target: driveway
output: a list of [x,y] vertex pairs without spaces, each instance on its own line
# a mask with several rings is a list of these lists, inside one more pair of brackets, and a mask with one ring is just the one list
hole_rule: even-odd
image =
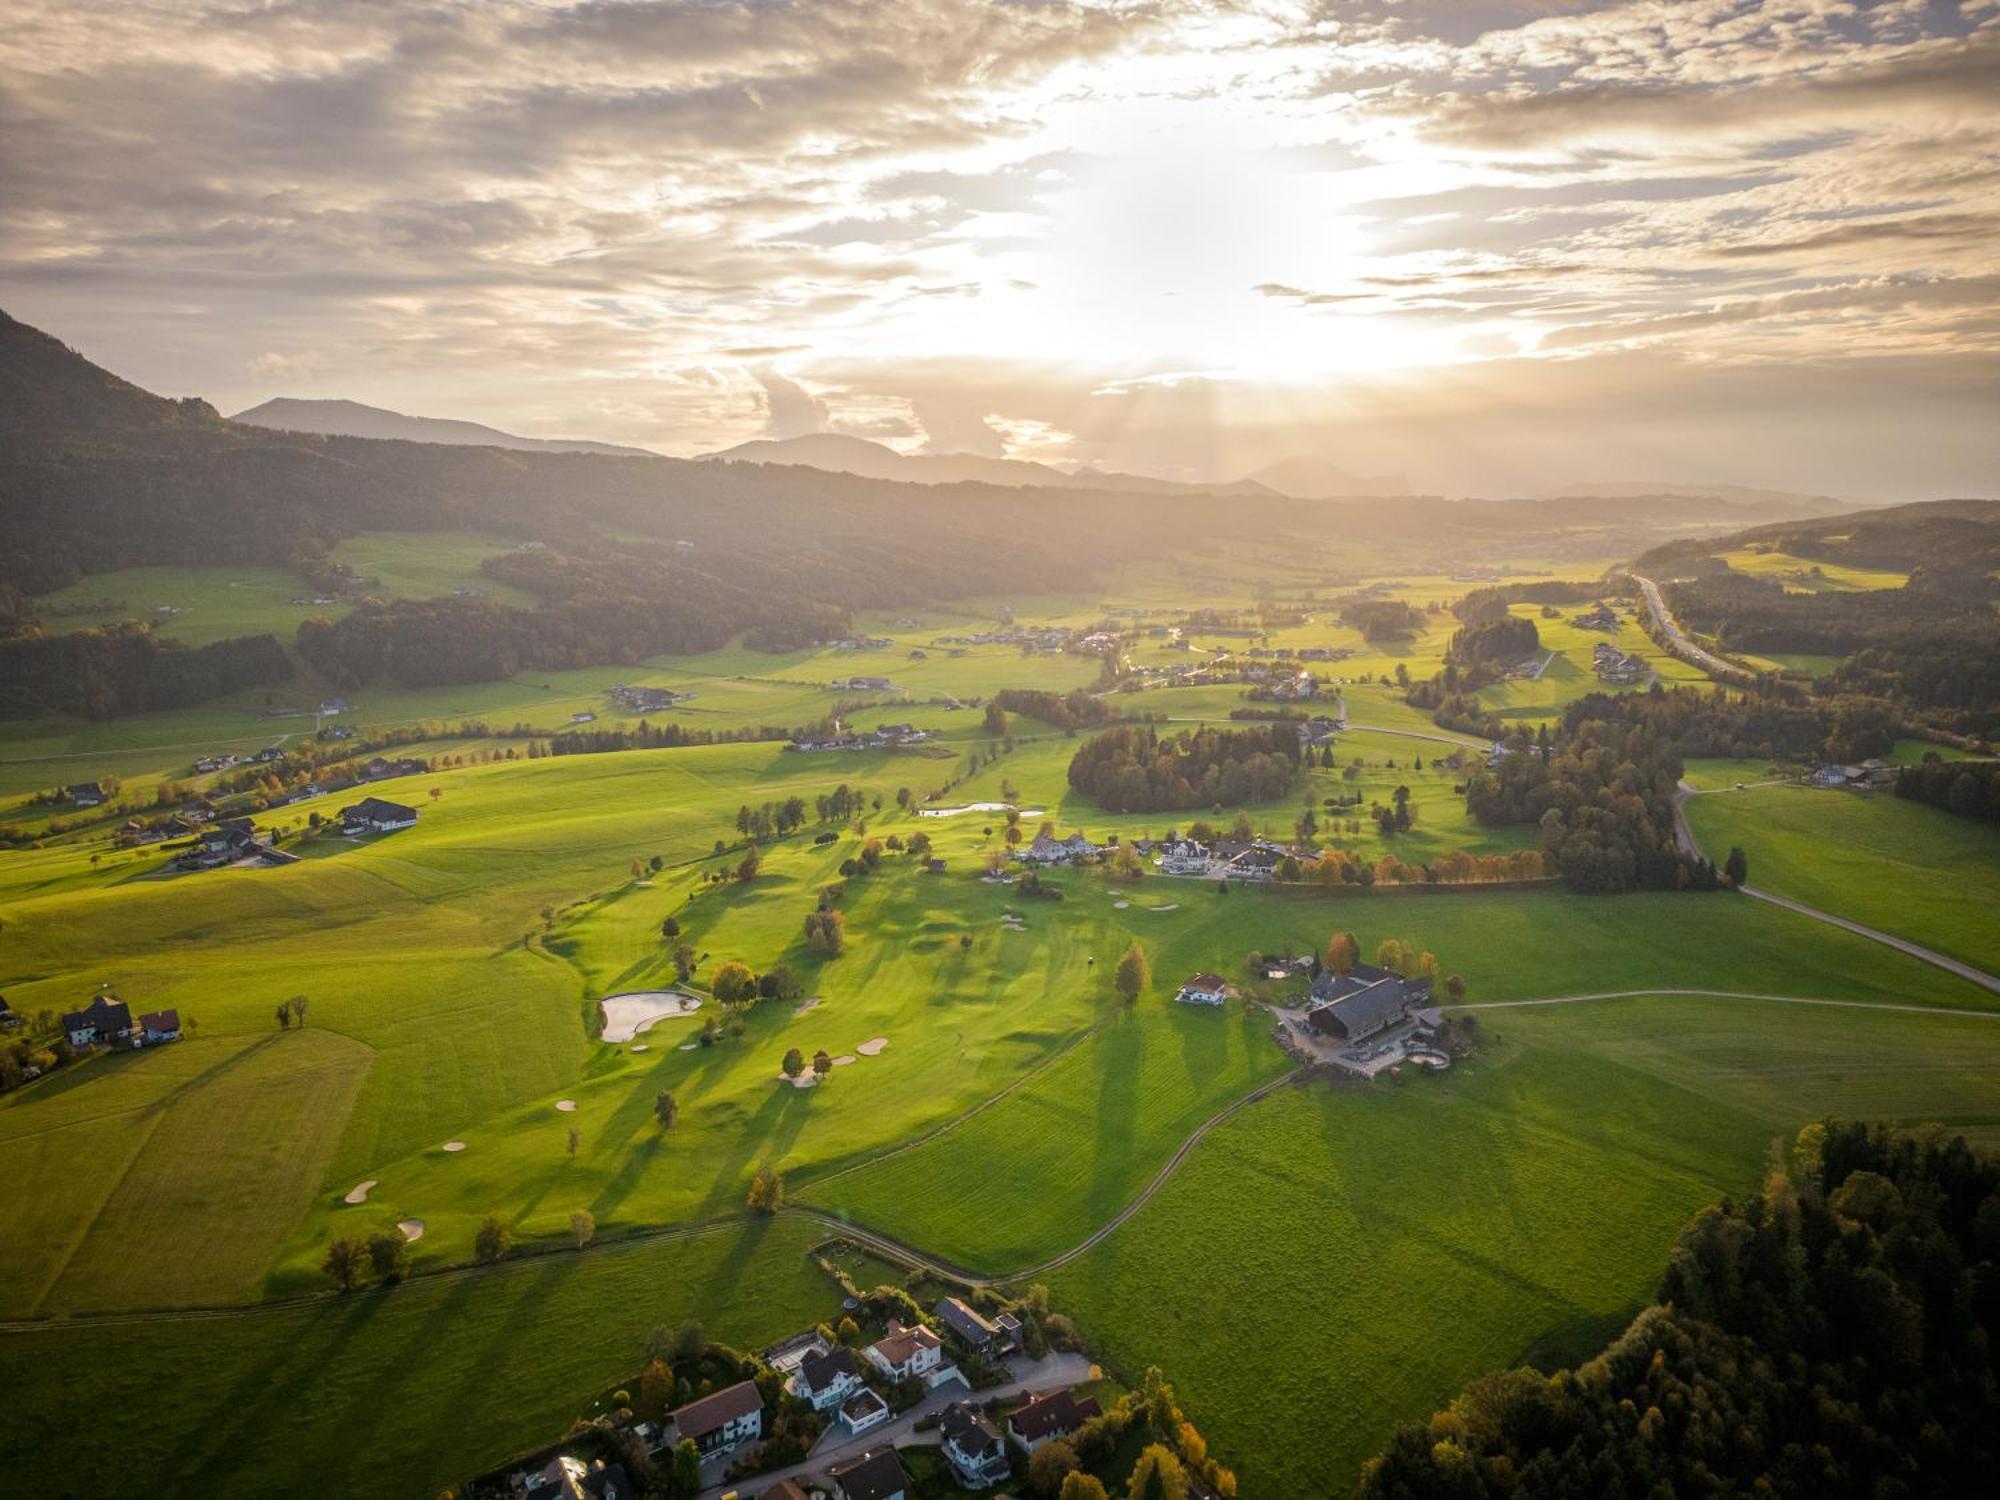
[[1072,1353],[1052,1353],[1038,1361],[1018,1355],[1004,1362],[1011,1378],[1005,1384],[970,1393],[955,1382],[928,1393],[916,1406],[855,1437],[836,1421],[830,1425],[805,1462],[733,1484],[719,1482],[701,1491],[703,1497],[718,1496],[732,1488],[748,1500],[785,1479],[803,1480],[810,1475],[823,1476],[829,1465],[881,1446],[937,1445],[936,1432],[914,1433],[915,1421],[957,1400],[972,1399],[981,1402],[1017,1395],[1027,1389],[1044,1390],[1075,1386],[1093,1378],[1094,1364],[1086,1357]]

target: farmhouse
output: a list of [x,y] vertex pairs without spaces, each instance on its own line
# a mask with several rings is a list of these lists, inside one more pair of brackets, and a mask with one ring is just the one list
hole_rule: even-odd
[[827,1471],[838,1500],[906,1500],[911,1484],[892,1445],[866,1451],[856,1459],[834,1465]]
[[99,995],[80,1011],[64,1013],[60,1024],[72,1046],[109,1045],[128,1040],[134,1030],[128,1006],[124,1003]]
[[4,996],[0,996],[0,1030],[12,1030],[20,1028],[24,1023],[24,1018],[16,1011],[11,1006]]
[[1275,878],[1277,868],[1283,858],[1281,851],[1262,845],[1255,845],[1242,851],[1226,862],[1218,873],[1226,880],[1268,881]]
[[351,835],[386,832],[414,827],[418,818],[417,810],[408,806],[368,796],[360,802],[341,808],[339,814],[345,832]]
[[862,1387],[862,1379],[852,1352],[842,1347],[838,1350],[809,1352],[800,1362],[790,1382],[790,1389],[794,1395],[809,1402],[816,1411],[824,1411],[843,1402]]
[[1044,826],[1027,849],[1017,851],[1015,857],[1023,863],[1038,865],[1057,865],[1087,861],[1100,855],[1103,847],[1092,843],[1076,832],[1063,839],[1056,838],[1051,828]]
[[954,1402],[939,1414],[937,1426],[944,1455],[966,1488],[979,1489],[1008,1478],[1010,1470],[1006,1441],[997,1427],[978,1409],[966,1403]]
[[1217,1006],[1224,1004],[1229,994],[1228,983],[1221,977],[1209,972],[1201,972],[1190,976],[1179,989],[1175,997],[1177,1001],[1184,1003]]
[[146,1044],[158,1044],[180,1040],[182,1035],[182,1024],[177,1009],[167,1009],[141,1015],[138,1024],[139,1031]]
[[872,1365],[893,1379],[920,1378],[932,1386],[958,1372],[943,1363],[942,1339],[924,1324],[908,1327],[891,1318],[886,1336],[866,1348],[863,1353]]
[[1812,784],[1824,788],[1870,789],[1892,784],[1896,776],[1896,769],[1888,762],[1879,758],[1873,758],[1854,765],[1825,765],[1815,771],[1811,778]]
[[1069,1389],[1063,1389],[1044,1393],[1026,1392],[1026,1399],[1009,1414],[1007,1421],[1008,1436],[1027,1452],[1032,1453],[1048,1442],[1068,1437],[1087,1422],[1100,1414],[1100,1404],[1093,1398],[1077,1399]]
[[1644,662],[1639,658],[1624,652],[1606,642],[1598,642],[1593,649],[1593,667],[1599,678],[1608,684],[1621,685],[1637,681],[1646,671]]
[[103,788],[96,782],[68,785],[64,792],[66,799],[73,805],[79,807],[94,807],[100,805],[104,799]]
[[763,1401],[754,1382],[746,1380],[720,1390],[677,1409],[670,1415],[680,1439],[693,1441],[704,1456],[733,1448],[742,1442],[760,1437],[762,1430]]
[[1312,986],[1306,1023],[1322,1035],[1358,1043],[1402,1023],[1430,1002],[1429,979],[1408,979],[1375,965],[1359,964],[1349,974],[1322,973]]
[[891,679],[881,676],[866,675],[835,679],[828,685],[835,691],[849,691],[892,692],[897,690]]
[[207,869],[230,863],[251,853],[258,847],[253,820],[246,817],[226,819],[202,830],[190,847],[177,857],[176,865],[183,870]]

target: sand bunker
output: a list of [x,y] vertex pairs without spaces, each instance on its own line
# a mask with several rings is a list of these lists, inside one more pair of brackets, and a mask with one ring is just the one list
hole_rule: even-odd
[[811,996],[800,1002],[795,1008],[794,1016],[801,1016],[821,1005],[824,997],[818,996]]
[[1130,902],[1122,899],[1113,902],[1114,910],[1125,910],[1129,908]]
[[572,1099],[564,1099],[556,1102],[555,1107],[558,1111],[565,1112],[573,1112],[577,1107],[576,1102]]
[[701,1007],[700,997],[681,990],[657,990],[626,993],[609,997],[600,1002],[604,1018],[603,1041],[626,1043],[661,1019],[694,1014]]
[[1171,912],[1179,909],[1178,902],[1149,908],[1148,910],[1158,913]]
[[360,1183],[346,1194],[343,1201],[351,1205],[357,1205],[365,1202],[371,1189],[377,1185],[378,1179],[368,1179]]
[[444,1152],[451,1153],[463,1152],[466,1148],[466,1142],[454,1140],[444,1143],[441,1148]]
[[819,1078],[808,1068],[795,1077],[789,1077],[781,1072],[777,1077],[777,1081],[782,1084],[788,1083],[793,1087],[801,1089],[813,1087],[817,1084]]
[[[954,807],[934,809],[919,809],[919,816],[936,818],[952,816],[970,812],[984,812],[1003,813],[1013,809],[1013,804],[1001,802],[977,802]],[[1045,815],[1045,809],[1021,809],[1021,817],[1040,817]]]
[[677,1050],[684,1052],[694,1051],[698,1049],[698,1042],[689,1042],[680,1045]]
[[855,1056],[850,1054],[844,1054],[831,1059],[833,1065],[837,1067],[851,1065],[856,1061]]
[[639,1043],[631,1046],[628,1050],[634,1054],[642,1054],[650,1051],[649,1044]]
[[880,1054],[889,1044],[889,1037],[876,1037],[857,1045],[856,1052],[863,1056],[873,1057]]
[[419,1218],[410,1218],[399,1221],[398,1228],[408,1242],[414,1242],[422,1237],[425,1230],[425,1222]]

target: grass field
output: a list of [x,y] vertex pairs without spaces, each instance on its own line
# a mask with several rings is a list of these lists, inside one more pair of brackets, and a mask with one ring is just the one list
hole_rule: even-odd
[[[72,1009],[107,984],[138,1011],[173,1005],[200,1025],[181,1045],[94,1059],[0,1100],[0,1319],[236,1307],[234,1317],[114,1321],[0,1336],[15,1451],[80,1389],[127,1405],[174,1370],[173,1405],[120,1455],[38,1484],[93,1493],[284,1493],[308,1464],[336,1493],[429,1490],[546,1438],[608,1382],[631,1374],[644,1330],[693,1313],[724,1337],[760,1343],[825,1313],[832,1289],[802,1255],[826,1230],[788,1218],[749,1232],[732,1219],[760,1162],[783,1167],[794,1198],[981,1272],[1006,1275],[1070,1250],[1133,1201],[1196,1127],[1288,1067],[1260,1014],[1174,1006],[1172,990],[1197,968],[1241,977],[1248,952],[1318,950],[1335,928],[1430,949],[1479,1002],[1670,986],[1980,1010],[1986,991],[1851,934],[1727,895],[1256,891],[1065,870],[1048,902],[976,878],[1003,825],[987,813],[924,819],[895,800],[1016,801],[1069,832],[1156,835],[1197,815],[1106,815],[1066,785],[1076,739],[1018,719],[1014,749],[967,777],[965,751],[991,752],[977,711],[949,706],[1011,685],[1084,686],[1094,661],[936,643],[992,620],[999,600],[857,620],[886,650],[712,653],[416,693],[384,685],[357,695],[359,723],[559,727],[583,709],[619,724],[604,689],[625,680],[695,691],[674,720],[715,729],[808,724],[832,710],[835,677],[887,674],[906,694],[857,720],[911,719],[942,736],[934,753],[794,755],[768,743],[473,764],[389,783],[422,822],[387,838],[304,840],[298,865],[171,876],[158,850],[114,851],[96,826],[0,860],[0,987],[22,1012]],[[1943,1114],[1985,1132],[1995,1117],[1983,1051],[1948,1058],[1947,1038],[1985,1038],[1986,1020],[1655,1001],[1489,1013],[1495,1048],[1448,1076],[1368,1089],[1282,1089],[1221,1125],[1136,1220],[1056,1276],[1058,1299],[1125,1372],[1160,1361],[1253,1497],[1345,1483],[1361,1453],[1481,1368],[1531,1349],[1579,1351],[1642,1299],[1686,1210],[1753,1175],[1765,1140],[1801,1109]],[[1412,640],[1336,663],[1354,730],[1282,800],[1246,810],[1255,828],[1286,836],[1305,804],[1360,793],[1328,840],[1368,859],[1516,849],[1534,830],[1474,826],[1440,758],[1460,746],[1379,677],[1433,672],[1456,621],[1439,611]],[[205,750],[259,745],[306,731],[297,691],[97,725],[50,719],[0,726],[0,797],[115,769],[140,791]],[[737,808],[845,785],[861,790],[868,835],[928,833],[948,869],[932,876],[898,853],[846,885],[847,951],[832,960],[807,951],[802,921],[862,835],[815,825],[765,847],[755,880],[733,883]],[[694,1043],[708,1008],[619,1045],[594,1040],[598,998],[672,982],[668,915],[700,954],[697,987],[726,959],[792,968],[814,1004],[761,1003],[712,1047]],[[1992,850],[1944,850],[1924,829],[1856,827],[1851,884],[1924,882],[1923,920],[1966,933],[1992,890]],[[416,1282],[386,1294],[256,1310],[256,1301],[320,1292],[326,1243],[420,1217]],[[476,587],[490,538],[357,538],[341,557],[398,594]],[[1588,633],[1541,621],[1558,661],[1543,681],[1489,689],[1503,713],[1532,722],[1591,688]],[[563,1244],[574,1208],[594,1213],[601,1246],[460,1276],[479,1219],[496,1212],[535,1250]],[[1134,693],[1120,705],[1187,722],[1227,720],[1239,685]],[[789,1046],[857,1059],[806,1090],[778,1077]],[[1130,1009],[1110,989],[1117,955],[1138,941],[1155,978]],[[1020,618],[1101,619],[1106,600],[1013,600]],[[1291,1349],[1311,1328],[1338,1356],[1245,1366],[1243,1349]],[[1366,814],[1406,785],[1417,826],[1386,838]],[[1329,617],[1274,633],[1283,644],[1363,644]],[[1398,590],[1419,604],[1454,600],[1469,584],[1411,577]],[[269,820],[294,834],[353,795],[290,806]],[[1122,602],[1176,602],[1182,580],[1132,579]],[[1748,816],[1761,794],[1696,799],[1695,815]],[[1776,886],[1784,856],[1724,829],[1751,849],[1753,878]],[[1739,763],[1698,763],[1698,785],[1760,779]],[[507,741],[426,741],[426,751],[478,759]],[[721,1220],[733,1226],[695,1239],[645,1238],[647,1231]],[[281,1034],[273,1008],[309,996],[309,1025]],[[1338,1419],[1302,1383],[1338,1371]],[[651,1119],[662,1090],[681,1105],[670,1133]],[[1295,1455],[1273,1434],[1326,1432]]]
[[1689,822],[1706,851],[1745,848],[1752,884],[1904,937],[1995,973],[2000,967],[2000,829],[1885,793],[1859,794],[1783,784],[1691,798],[1685,806]]
[[1374,1089],[1286,1088],[1217,1127],[1155,1200],[1102,1245],[1051,1278],[1053,1294],[1093,1332],[1106,1359],[1128,1377],[1153,1362],[1170,1367],[1181,1400],[1216,1450],[1234,1455],[1245,1496],[1343,1493],[1398,1420],[1420,1420],[1481,1371],[1529,1359],[1554,1365],[1590,1354],[1653,1295],[1678,1226],[1707,1201],[1754,1186],[1770,1142],[1825,1112],[1949,1122],[2000,1139],[2000,1025],[1986,1021],[1660,999],[1485,1014],[1483,1025],[1498,1038],[1466,1068]]

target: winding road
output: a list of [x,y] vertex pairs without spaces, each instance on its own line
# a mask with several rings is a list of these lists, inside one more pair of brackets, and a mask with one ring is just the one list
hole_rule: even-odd
[[[1967,980],[1994,993],[2000,993],[2000,979],[1986,971],[1903,938],[1746,883],[1738,888],[1740,894],[1839,928],[1894,949]],[[1678,786],[1674,804],[1676,836],[1682,850],[1696,859],[1704,856],[1685,815],[1685,804],[1692,796],[1721,794],[1721,789],[1702,791],[1683,780]]]
[[1742,667],[1724,660],[1695,643],[1681,628],[1668,607],[1656,582],[1633,573],[1632,578],[1640,587],[1648,609],[1657,627],[1666,638],[1670,653],[1714,676],[1739,682],[1755,678],[1755,674]]

